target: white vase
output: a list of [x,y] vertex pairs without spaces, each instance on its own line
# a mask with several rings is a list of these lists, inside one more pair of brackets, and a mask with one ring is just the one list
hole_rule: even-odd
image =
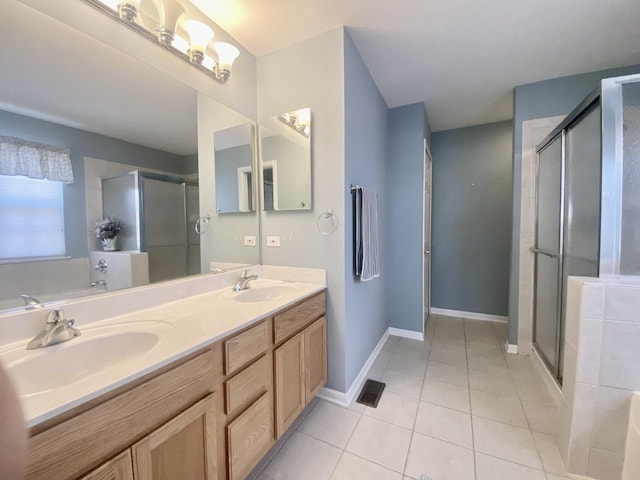
[[117,237],[112,237],[114,238],[105,238],[101,239],[102,245],[104,251],[113,251],[117,250]]

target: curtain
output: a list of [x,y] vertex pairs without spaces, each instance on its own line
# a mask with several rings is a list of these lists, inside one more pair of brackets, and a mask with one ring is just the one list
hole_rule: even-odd
[[29,141],[12,137],[0,136],[0,175],[18,175],[36,179],[45,179],[69,183],[73,183],[74,181],[69,149]]

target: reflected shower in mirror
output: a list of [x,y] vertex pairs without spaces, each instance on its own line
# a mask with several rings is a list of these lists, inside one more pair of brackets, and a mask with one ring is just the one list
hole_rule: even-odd
[[252,126],[249,122],[237,126],[217,131],[214,134],[215,164],[216,208],[217,213],[235,213],[250,212],[255,210],[255,201],[253,193],[253,171]]
[[260,125],[261,156],[262,160],[263,201],[263,209],[268,211],[306,210],[311,209],[311,113],[309,107],[299,110],[285,113],[262,121]]
[[[203,189],[213,192],[214,152],[201,152],[197,134],[200,121],[216,123],[208,135],[212,145],[213,131],[248,122],[246,118],[210,99],[210,111],[198,109],[199,92],[153,67],[20,2],[4,2],[2,11],[6,28],[0,29],[0,56],[3,60],[3,72],[0,78],[0,138],[14,153],[23,141],[53,151],[68,150],[73,177],[41,179],[0,168],[0,223],[3,227],[3,238],[0,242],[0,311],[38,301],[43,303],[127,288],[186,275],[210,272],[211,262],[257,263],[259,246],[247,248],[253,255],[237,255],[239,240],[220,235],[221,227],[212,222],[201,225],[202,236],[194,231],[199,218],[215,218],[214,201],[207,198],[203,205]],[[96,223],[109,216],[118,218],[123,225],[115,246],[96,237]],[[258,231],[257,214],[235,225],[239,218],[228,218],[223,231]],[[104,188],[118,178],[123,184]],[[216,242],[210,241],[216,228]],[[7,228],[15,229],[8,236]],[[5,242],[14,242],[10,249]]]

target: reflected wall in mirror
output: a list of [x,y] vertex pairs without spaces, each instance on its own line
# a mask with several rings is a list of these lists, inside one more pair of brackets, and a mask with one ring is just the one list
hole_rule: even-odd
[[253,136],[253,128],[250,122],[233,127],[216,131],[214,135],[215,163],[216,205],[216,213],[235,213],[250,212],[255,210],[253,156],[252,140]]
[[[20,242],[21,252],[11,253],[6,245],[0,244],[0,310],[23,305],[22,294],[45,302],[104,292],[209,271],[214,252],[208,245],[202,255],[201,237],[195,233],[196,220],[213,208],[213,202],[199,210],[198,199],[202,197],[201,164],[209,176],[204,184],[213,191],[214,152],[200,158],[197,132],[198,92],[148,65],[20,2],[5,2],[2,13],[7,25],[0,32],[0,56],[3,60],[3,73],[0,77],[0,136],[69,149],[74,183],[35,179],[5,171],[0,196],[0,225],[14,229],[13,242]],[[121,218],[125,226],[119,235],[119,251],[105,252],[95,232],[96,222],[109,215]],[[228,108],[220,106],[216,120],[230,126],[249,121]],[[26,192],[20,181],[29,183],[34,190],[20,199],[9,194],[8,182],[14,186],[14,193]],[[44,254],[40,247],[57,237],[61,248],[54,252]],[[33,200],[44,198],[43,183],[58,197],[38,206]],[[113,191],[103,184],[113,178],[130,179]],[[219,241],[218,261],[225,260],[225,246]],[[56,215],[58,222],[48,222]],[[257,218],[252,218],[257,232]],[[43,212],[47,220],[38,219]]]
[[311,180],[311,113],[309,107],[295,111],[288,112],[262,121],[260,125],[261,156],[262,160],[263,206],[264,211],[307,210],[311,209],[312,203]]
[[[209,215],[210,219],[201,238],[202,270],[238,268],[250,264],[259,263],[260,255],[258,215],[254,206],[256,197],[257,185],[253,179],[257,161],[253,138],[255,126],[248,118],[215,101],[200,92],[197,100],[198,122],[198,149],[200,180],[200,197],[201,215]],[[238,198],[241,194],[245,204]]]

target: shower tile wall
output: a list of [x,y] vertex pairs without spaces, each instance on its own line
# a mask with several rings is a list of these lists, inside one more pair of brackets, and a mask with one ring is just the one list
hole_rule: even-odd
[[562,390],[561,421],[558,442],[562,457],[569,472],[605,480],[620,480],[622,469],[630,404],[632,392],[640,390],[640,330],[640,281],[578,277],[570,277],[568,287],[565,363],[565,374]]

